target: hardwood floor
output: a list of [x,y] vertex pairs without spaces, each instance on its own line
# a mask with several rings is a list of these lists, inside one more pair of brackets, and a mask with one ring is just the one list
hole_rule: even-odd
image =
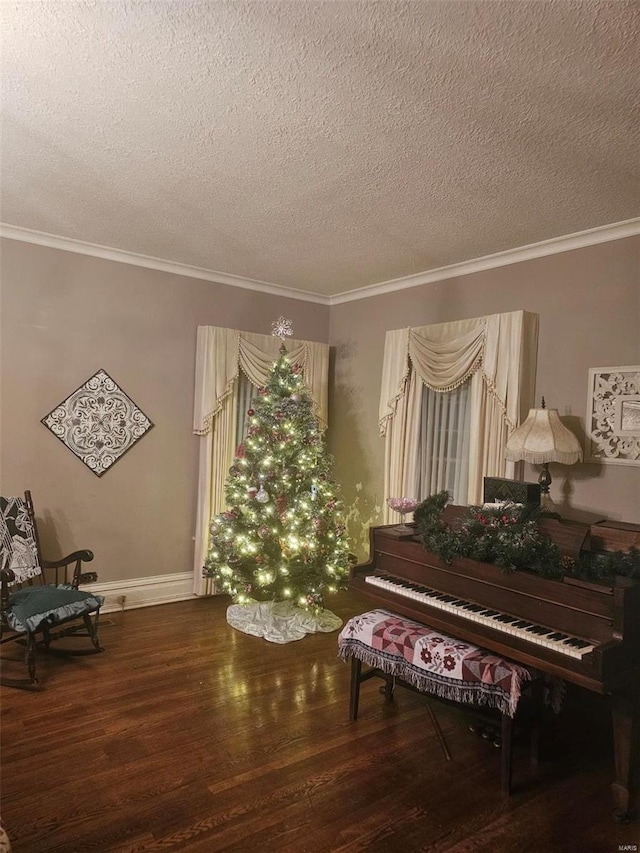
[[[468,731],[469,715],[459,708],[431,702],[452,760],[447,761],[421,696],[398,689],[395,702],[386,705],[376,679],[363,684],[358,722],[348,721],[349,667],[337,658],[337,633],[309,635],[297,643],[274,645],[233,630],[224,620],[228,599],[219,597],[106,615],[101,633],[105,654],[79,658],[39,655],[40,692],[2,689],[2,820],[16,853],[89,853],[93,851],[143,851],[336,853],[343,851],[490,853],[613,853],[639,845],[639,824],[619,826],[610,819],[609,783],[612,776],[609,727],[602,703],[585,694],[569,695],[567,706],[543,744],[543,758],[537,782],[531,781],[525,742],[515,748],[515,793],[506,801],[500,795],[500,751]],[[371,608],[350,591],[335,598],[328,606],[343,619]]]

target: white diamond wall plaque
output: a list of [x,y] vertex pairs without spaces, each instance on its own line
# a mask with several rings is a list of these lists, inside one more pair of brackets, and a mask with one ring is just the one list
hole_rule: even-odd
[[107,373],[102,368],[40,421],[58,438],[95,474],[100,477],[155,425]]

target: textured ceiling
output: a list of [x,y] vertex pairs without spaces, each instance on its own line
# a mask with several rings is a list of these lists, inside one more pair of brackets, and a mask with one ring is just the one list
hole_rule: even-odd
[[638,62],[640,3],[623,0],[411,0],[198,1],[184,0],[2,0],[2,221],[15,226],[328,296],[639,216],[638,159],[640,142]]

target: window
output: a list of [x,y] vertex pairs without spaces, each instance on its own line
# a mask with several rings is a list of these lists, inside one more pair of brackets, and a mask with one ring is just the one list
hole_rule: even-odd
[[470,424],[470,382],[468,381],[459,387],[448,392],[437,392],[423,385],[422,389],[417,466],[418,479],[415,497],[421,500],[439,491],[447,490],[454,504],[466,504],[468,491]]
[[[386,334],[379,417],[380,433],[385,439],[384,498],[402,496],[422,499],[445,488],[460,505],[481,503],[484,476],[514,477],[514,463],[505,459],[504,450],[507,439],[526,414],[533,401],[537,349],[538,317],[523,310],[446,323],[390,331]],[[392,514],[385,502],[384,522],[392,522]]]
[[236,409],[236,433],[235,446],[237,447],[244,442],[246,436],[248,425],[248,417],[247,412],[250,407],[251,401],[257,394],[257,386],[253,384],[243,373],[239,373]]

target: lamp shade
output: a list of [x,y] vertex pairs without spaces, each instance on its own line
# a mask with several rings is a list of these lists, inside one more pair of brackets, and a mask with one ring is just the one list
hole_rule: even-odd
[[531,408],[526,419],[510,436],[505,447],[505,457],[512,462],[523,460],[533,464],[542,464],[550,462],[556,462],[569,465],[581,461],[583,457],[582,450],[577,438],[561,421],[557,409]]

